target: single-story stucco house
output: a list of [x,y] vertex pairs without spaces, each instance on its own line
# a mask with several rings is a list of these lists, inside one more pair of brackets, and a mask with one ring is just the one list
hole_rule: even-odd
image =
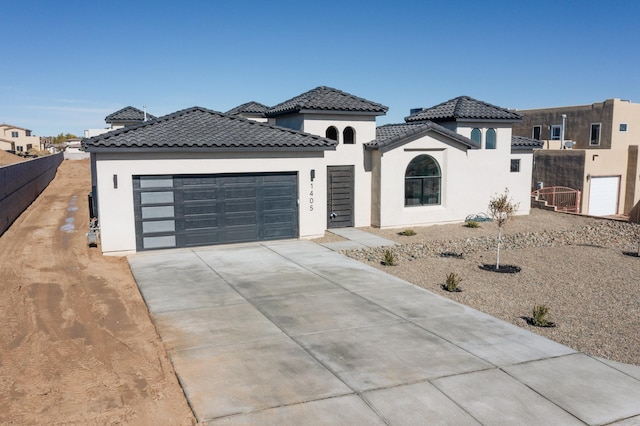
[[517,113],[467,97],[459,97],[431,108],[421,109],[405,119],[405,123],[376,127],[376,117],[385,114],[388,107],[329,87],[319,87],[270,108],[250,102],[225,114],[196,106],[84,140],[84,149],[91,153],[93,186],[101,232],[102,251],[113,254],[154,249],[293,238],[321,237],[326,229],[355,226],[400,227],[463,221],[467,215],[486,211],[490,197],[508,187],[515,202],[520,202],[520,215],[529,213],[533,149],[540,147],[538,140],[511,137],[511,125],[521,119]]

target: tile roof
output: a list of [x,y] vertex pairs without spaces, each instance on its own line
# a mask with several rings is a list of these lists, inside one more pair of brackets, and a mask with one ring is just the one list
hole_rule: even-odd
[[518,136],[512,136],[512,139],[511,143],[512,149],[517,150],[523,150],[538,149],[543,147],[544,142],[539,140]]
[[480,144],[433,122],[429,121],[418,123],[392,124],[381,126],[376,129],[376,140],[365,144],[365,148],[371,150],[378,150],[385,152],[405,144],[406,143],[432,132],[436,133],[458,142],[472,149],[480,149]]
[[[144,111],[131,106],[127,106],[109,115],[105,118],[105,122],[109,123],[113,122],[122,121],[144,121]],[[151,120],[156,118],[156,117],[148,113],[147,114],[147,120]]]
[[226,112],[225,114],[232,115],[237,115],[245,113],[246,114],[264,114],[269,108],[269,107],[260,103],[253,101],[245,103],[234,108]]
[[82,144],[87,151],[93,152],[108,151],[132,152],[149,151],[197,151],[204,152],[227,151],[296,151],[300,150],[315,151],[335,149],[337,142],[326,138],[225,114],[200,107],[192,107],[145,122],[106,133],[90,138],[83,139]]
[[405,118],[405,122],[413,122],[427,120],[439,122],[447,121],[466,120],[503,120],[518,121],[522,120],[522,116],[518,113],[465,96],[460,96],[437,105],[420,111]]
[[387,112],[388,107],[350,94],[336,89],[324,86],[320,86],[277,105],[269,109],[266,114],[268,116],[274,116],[304,111],[358,112],[367,114],[382,115]]

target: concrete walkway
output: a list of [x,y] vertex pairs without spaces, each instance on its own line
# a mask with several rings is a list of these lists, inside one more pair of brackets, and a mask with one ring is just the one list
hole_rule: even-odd
[[392,246],[397,244],[390,240],[351,227],[349,228],[341,228],[331,229],[330,232],[346,239],[347,240],[342,241],[323,243],[321,245],[335,251],[359,249],[370,247]]
[[600,424],[632,425],[640,423],[640,368],[596,359],[432,293],[308,241],[290,241],[135,254],[129,257],[131,268],[197,419],[204,424],[344,425],[409,424],[501,425],[540,424],[549,425]]

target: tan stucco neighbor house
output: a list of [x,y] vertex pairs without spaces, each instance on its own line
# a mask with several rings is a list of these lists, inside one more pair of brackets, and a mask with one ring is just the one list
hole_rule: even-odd
[[544,148],[535,152],[532,189],[537,185],[570,187],[582,191],[581,213],[599,216],[621,214],[628,214],[640,201],[640,104],[618,99],[609,99],[605,101],[587,105],[558,107],[517,111],[524,117],[522,121],[514,125],[514,134],[544,141]]
[[17,153],[26,153],[32,149],[41,150],[40,137],[32,135],[32,130],[4,123],[0,125],[0,149],[7,151],[14,151]]
[[224,114],[197,106],[83,140],[84,149],[92,154],[92,171],[103,253],[117,253],[165,248],[322,236],[326,229],[363,226],[394,227],[463,221],[467,215],[485,212],[490,197],[508,187],[513,198],[520,203],[520,214],[528,214],[533,150],[541,146],[538,140],[511,137],[511,125],[521,119],[520,114],[467,97],[459,97],[408,116],[405,123],[376,127],[376,117],[387,113],[386,106],[323,85],[270,108],[252,101]]

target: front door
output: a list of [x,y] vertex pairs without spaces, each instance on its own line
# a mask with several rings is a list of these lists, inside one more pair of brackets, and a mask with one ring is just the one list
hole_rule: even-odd
[[328,217],[327,228],[333,228],[350,227],[354,226],[353,218],[354,182],[354,166],[328,166],[327,171],[327,187],[328,191],[327,196],[327,211]]

